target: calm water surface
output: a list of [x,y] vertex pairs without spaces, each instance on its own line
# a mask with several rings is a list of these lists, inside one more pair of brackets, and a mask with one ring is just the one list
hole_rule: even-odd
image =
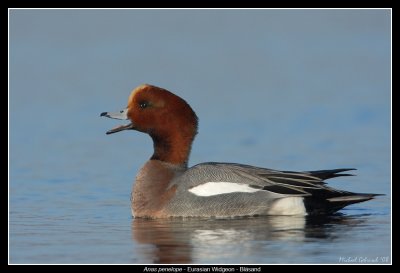
[[[390,46],[390,10],[314,10],[203,11],[87,10],[11,10],[10,14],[9,249],[9,263],[217,263],[391,263],[391,245]],[[331,186],[352,191],[386,194],[371,201],[350,206],[334,216],[313,218],[295,217],[265,217],[230,219],[186,219],[148,220],[131,218],[129,201],[132,182],[139,168],[151,155],[152,143],[146,135],[133,131],[106,136],[105,132],[116,125],[118,121],[99,118],[100,112],[118,110],[124,108],[131,89],[145,82],[165,87],[181,96],[191,104],[200,118],[199,132],[192,150],[190,165],[208,161],[235,162],[285,170],[311,170],[346,167],[357,167],[356,176],[329,180]]]

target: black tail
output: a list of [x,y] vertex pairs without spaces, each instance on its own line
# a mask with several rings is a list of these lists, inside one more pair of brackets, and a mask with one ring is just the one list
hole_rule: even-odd
[[328,214],[333,213],[349,205],[366,201],[373,199],[376,196],[383,195],[385,194],[369,194],[346,192],[336,192],[335,196],[327,198],[323,200],[317,196],[314,196],[309,198],[305,197],[305,204],[307,209],[310,215],[321,214]]

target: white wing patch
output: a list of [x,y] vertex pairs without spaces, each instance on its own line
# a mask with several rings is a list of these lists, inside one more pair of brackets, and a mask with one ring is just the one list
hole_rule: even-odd
[[211,196],[236,192],[242,192],[253,193],[261,190],[259,189],[253,188],[246,184],[233,183],[229,182],[207,182],[207,183],[199,185],[188,190],[190,192],[198,196]]

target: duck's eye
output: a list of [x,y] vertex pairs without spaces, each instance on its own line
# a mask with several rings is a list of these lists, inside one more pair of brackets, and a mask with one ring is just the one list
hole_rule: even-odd
[[139,107],[143,109],[148,107],[149,105],[150,104],[146,101],[143,101],[139,103]]

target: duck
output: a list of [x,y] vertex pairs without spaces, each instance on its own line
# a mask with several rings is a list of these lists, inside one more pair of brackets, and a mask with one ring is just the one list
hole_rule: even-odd
[[122,120],[130,120],[127,124],[118,126],[106,132],[107,135],[129,130],[133,130],[148,134],[152,138],[154,151],[150,159],[145,163],[136,176],[131,193],[131,211],[134,218],[204,217],[209,218],[224,218],[269,215],[291,216],[322,215],[332,214],[349,205],[370,200],[381,194],[357,193],[337,189],[327,186],[325,181],[332,178],[353,175],[345,172],[356,170],[352,168],[346,168],[310,171],[283,171],[235,163],[207,162],[188,167],[188,162],[193,142],[198,131],[198,117],[189,104],[182,98],[163,88],[148,84],[143,84],[133,89],[129,97],[127,107],[117,112],[102,112],[99,116]]

